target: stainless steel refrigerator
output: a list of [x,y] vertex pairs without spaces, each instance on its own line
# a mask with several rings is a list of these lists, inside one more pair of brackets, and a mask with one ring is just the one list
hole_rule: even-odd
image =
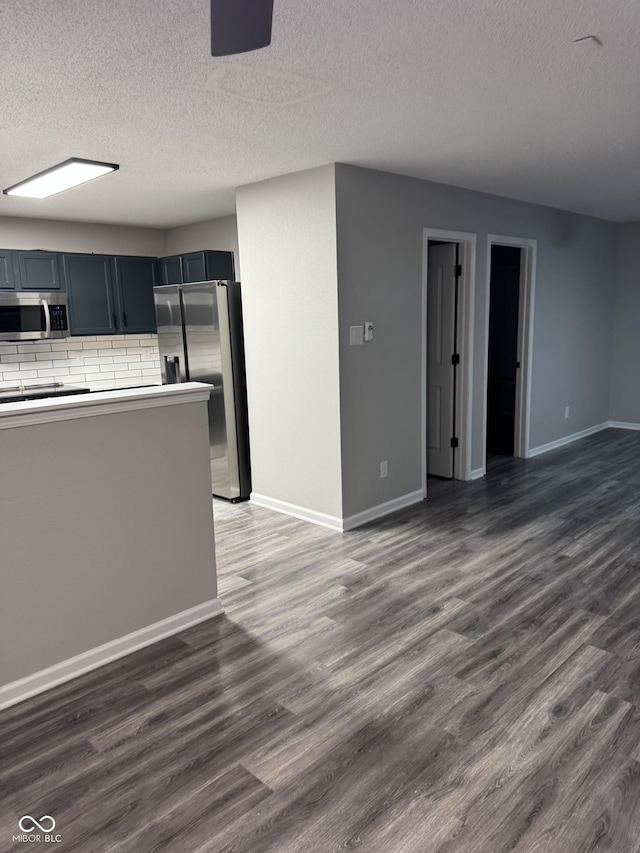
[[226,281],[208,281],[188,284],[157,286],[154,290],[160,360],[163,384],[193,381],[209,383],[212,387],[209,403],[209,421],[212,487],[213,494],[233,501],[247,499],[250,494],[250,467],[240,283]]

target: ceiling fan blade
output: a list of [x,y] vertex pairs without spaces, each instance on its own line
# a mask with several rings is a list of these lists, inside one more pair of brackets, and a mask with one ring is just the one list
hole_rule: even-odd
[[211,56],[225,56],[255,50],[270,45],[271,36],[273,9],[273,0],[211,0]]

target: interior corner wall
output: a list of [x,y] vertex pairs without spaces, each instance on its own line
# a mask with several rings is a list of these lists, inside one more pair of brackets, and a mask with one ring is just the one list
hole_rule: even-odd
[[[485,326],[487,238],[489,233],[536,239],[538,244],[533,344],[531,449],[608,421],[618,225],[527,203],[383,172],[336,164],[336,185],[340,347],[341,438],[343,459],[343,510],[346,517],[421,489],[422,428],[421,421],[421,341],[423,228],[427,227],[477,233],[473,366],[472,435],[472,469],[483,468],[482,426],[484,353],[482,335]],[[375,321],[374,341],[361,347],[349,347],[349,325]],[[388,460],[388,478],[379,478],[379,465]],[[564,419],[565,406],[570,406],[571,418]]]
[[237,219],[235,215],[231,215],[169,229],[165,232],[165,241],[162,254],[167,256],[192,252],[208,249],[228,251],[234,251],[236,274],[237,280],[241,280],[238,241]]
[[1,216],[0,221],[0,249],[43,250],[59,252],[144,256],[157,257],[164,253],[164,232],[159,229],[68,221]]
[[612,421],[636,425],[640,425],[640,222],[621,224],[619,235],[617,284],[615,310],[613,358],[611,381],[611,396],[610,417]]
[[243,305],[253,493],[306,511],[340,520],[342,513],[339,388],[335,175],[334,165],[330,165],[242,187],[237,190],[238,237],[242,263]]

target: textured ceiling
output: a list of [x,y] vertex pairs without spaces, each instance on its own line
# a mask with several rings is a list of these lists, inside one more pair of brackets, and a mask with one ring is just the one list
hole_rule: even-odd
[[[168,227],[233,212],[236,186],[334,161],[354,163],[623,221],[640,219],[640,3],[636,0],[304,0],[276,0],[272,47],[234,58],[214,59],[209,56],[208,0],[1,0],[0,103],[0,187],[5,187],[72,155],[120,163],[120,172],[45,201],[0,197],[0,214]],[[604,46],[572,40],[592,33]]]

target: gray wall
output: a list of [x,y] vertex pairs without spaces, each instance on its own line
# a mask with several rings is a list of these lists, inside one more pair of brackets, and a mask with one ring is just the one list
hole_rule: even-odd
[[237,221],[234,215],[169,229],[159,229],[54,220],[13,217],[0,217],[0,248],[13,249],[40,250],[149,256],[163,256],[207,249],[217,249],[234,251],[237,271],[239,269]]
[[[421,488],[421,322],[422,244],[424,227],[474,232],[478,235],[475,323],[477,331],[485,328],[486,250],[488,233],[537,239],[538,259],[533,346],[531,445],[532,449],[608,420],[615,280],[617,225],[526,203],[396,175],[336,164],[340,346],[340,392],[344,514],[348,516]],[[482,412],[484,354],[480,334],[475,334],[474,363],[472,469],[483,467]],[[348,326],[372,319],[375,324],[375,341],[363,347],[349,347]],[[379,479],[379,462],[389,460],[389,479]],[[572,417],[564,420],[564,407],[569,405]]]
[[164,255],[180,254],[207,249],[233,251],[235,256],[236,278],[240,280],[240,267],[238,247],[237,217],[232,215],[174,228],[168,229],[165,233]]
[[617,287],[615,311],[615,327],[611,389],[611,420],[619,422],[640,425],[640,222],[620,225]]
[[0,492],[1,569],[0,620],[0,685],[4,685],[217,597],[206,402],[192,402],[20,427],[0,429],[2,488]]
[[342,516],[339,390],[337,277],[334,166],[328,166],[239,188],[237,194],[239,244],[242,262],[243,301],[253,490],[257,494],[335,518]]
[[39,219],[8,217],[0,217],[0,248],[6,249],[41,250],[64,252],[94,253],[147,256],[161,256],[164,252],[165,232],[159,229]]
[[[0,247],[163,255],[207,248],[233,249],[239,271],[241,248],[250,407],[255,492],[341,518],[420,489],[422,443],[420,409],[422,242],[424,227],[477,232],[472,469],[482,468],[483,348],[480,332],[485,326],[487,233],[537,239],[538,263],[533,346],[531,449],[610,420],[640,422],[636,372],[638,337],[634,332],[638,309],[638,224],[622,227],[618,268],[615,355],[612,365],[617,225],[544,207],[396,175],[338,164],[237,189],[238,218],[230,216],[165,231],[0,217]],[[375,321],[375,341],[363,347],[348,346],[348,326],[366,320]],[[379,480],[379,461],[389,460],[389,478]],[[564,406],[570,406],[571,418],[564,419]]]

